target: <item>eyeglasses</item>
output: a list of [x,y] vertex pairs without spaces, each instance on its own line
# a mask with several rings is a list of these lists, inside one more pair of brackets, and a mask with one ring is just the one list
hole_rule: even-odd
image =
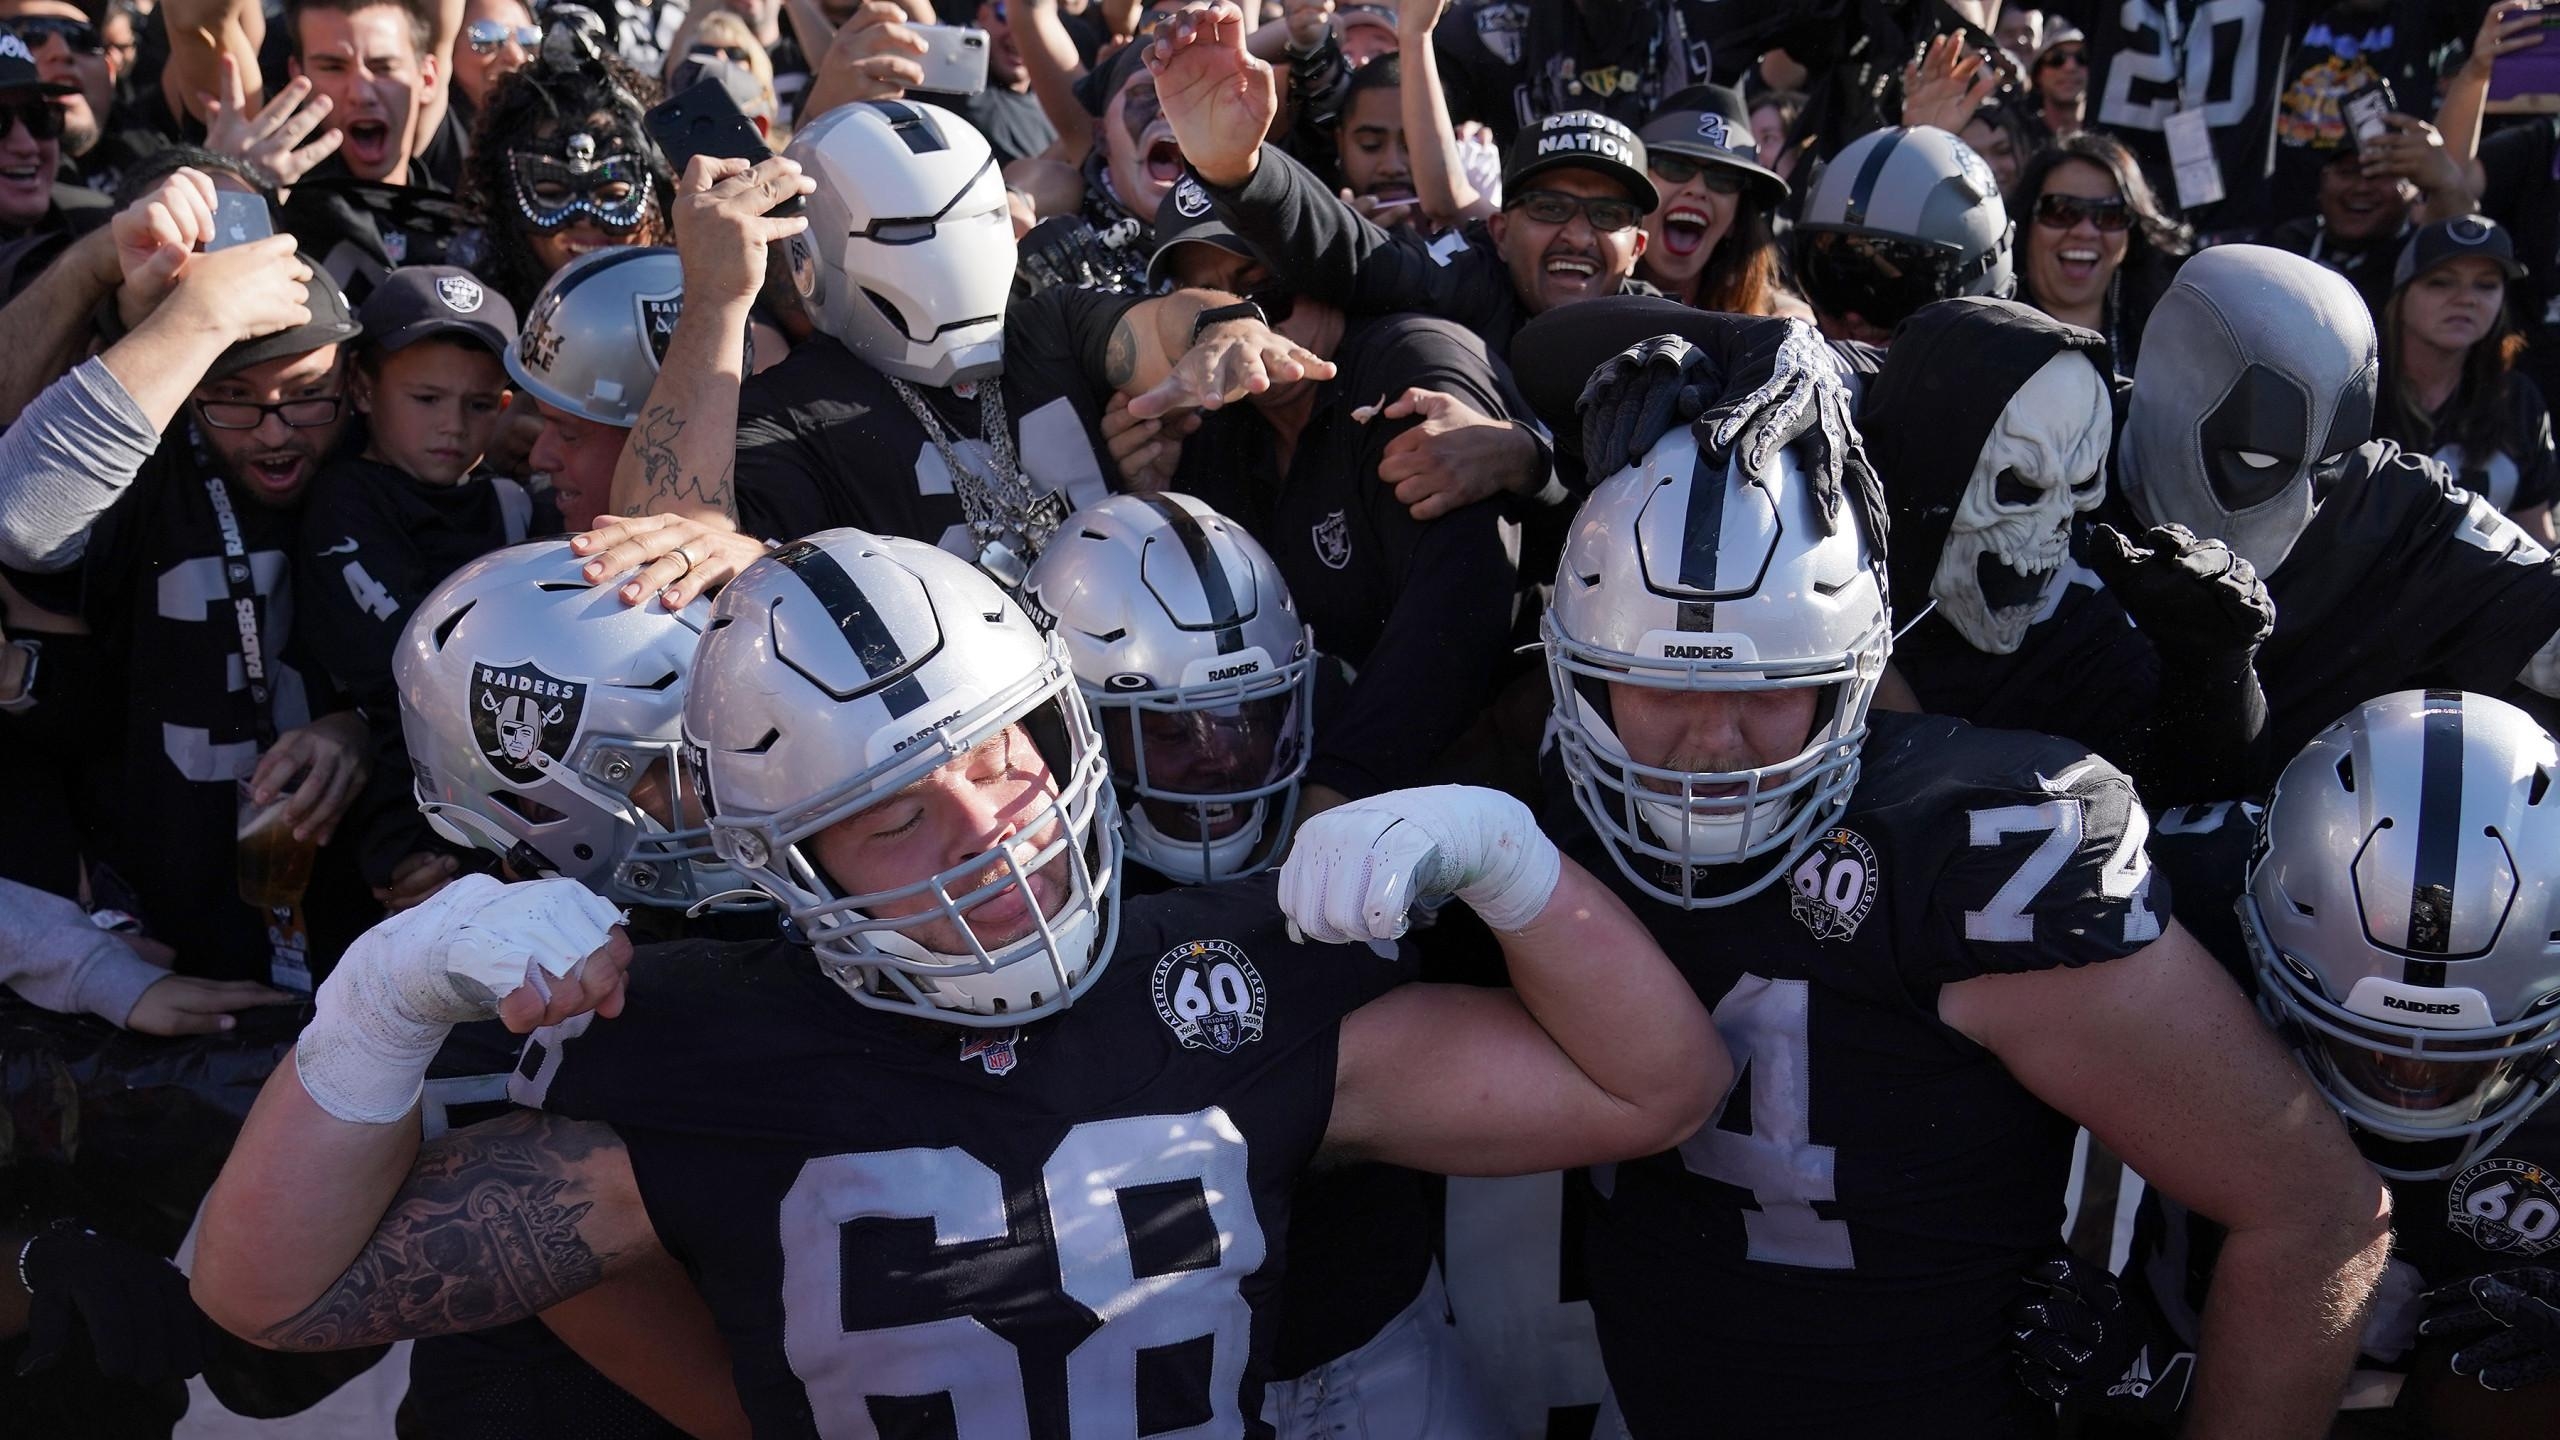
[[697,66],[710,60],[723,59],[730,61],[743,68],[753,68],[748,51],[740,46],[721,46],[697,44],[688,51],[686,61]]
[[35,98],[0,103],[0,140],[5,140],[16,125],[23,125],[32,139],[40,142],[57,139],[62,135],[65,123],[63,108],[50,99]]
[[1549,190],[1530,190],[1511,198],[1503,207],[1507,210],[1519,210],[1539,224],[1566,225],[1578,214],[1586,216],[1594,230],[1605,233],[1634,229],[1643,216],[1643,210],[1632,201],[1610,197],[1582,197]]
[[41,48],[45,41],[57,37],[64,40],[69,50],[76,54],[95,55],[103,53],[105,47],[98,28],[86,20],[47,15],[0,19],[0,33],[13,34],[23,41],[31,53]]
[[259,428],[270,413],[279,416],[288,427],[299,429],[319,428],[333,423],[338,417],[345,398],[341,394],[289,400],[273,404],[225,401],[199,401],[196,408],[203,423],[212,428],[230,431],[247,431]]
[[1700,178],[1705,187],[1715,193],[1729,195],[1739,193],[1744,183],[1743,173],[1730,166],[1654,150],[1648,153],[1647,166],[1656,178],[1674,188]]
[[2086,64],[2084,48],[2068,47],[2049,51],[2038,59],[2036,69],[2060,68],[2066,64],[2085,68]]
[[2123,198],[2100,199],[2049,193],[2038,197],[2034,207],[2034,219],[2039,226],[2066,231],[2084,219],[2104,233],[2115,233],[2127,230],[2134,220],[2128,204]]
[[501,21],[484,19],[472,22],[466,29],[466,40],[476,54],[487,55],[512,41],[518,48],[530,51],[538,47],[542,32],[534,26],[511,26]]

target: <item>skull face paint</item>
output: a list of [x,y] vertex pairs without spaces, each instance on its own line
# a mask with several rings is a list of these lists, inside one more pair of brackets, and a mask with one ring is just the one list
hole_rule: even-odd
[[1956,511],[1929,591],[1941,615],[1974,647],[1990,654],[2013,654],[2061,582],[2074,517],[2095,507],[2104,496],[2104,464],[2113,426],[2106,382],[2083,351],[2055,353],[2016,393],[1991,427]]

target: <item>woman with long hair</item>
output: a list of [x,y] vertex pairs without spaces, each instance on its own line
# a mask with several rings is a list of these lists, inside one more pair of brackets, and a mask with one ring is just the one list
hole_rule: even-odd
[[2524,344],[2506,304],[2508,284],[2524,275],[2506,230],[2484,216],[2466,216],[2423,226],[2407,243],[2398,258],[2391,295],[2383,310],[2381,393],[2374,433],[2443,462],[2463,487],[2483,496],[2548,546],[2555,539],[2552,510],[2556,486],[2553,432],[2544,399],[2532,381],[2513,368]]
[[1788,194],[1787,182],[1761,164],[1748,110],[1737,90],[1713,85],[1692,87],[1667,98],[1640,132],[1648,167],[1661,201],[1643,223],[1646,242],[1636,273],[1671,297],[1700,309],[1741,314],[1774,314],[1780,262],[1769,218]]
[[2095,331],[2108,340],[2120,373],[2131,374],[2149,312],[2171,284],[2177,266],[2193,248],[2189,231],[2164,213],[2130,152],[2111,136],[2084,131],[2034,155],[2019,176],[2012,213],[2024,217],[2019,246],[2019,298],[2057,319]]

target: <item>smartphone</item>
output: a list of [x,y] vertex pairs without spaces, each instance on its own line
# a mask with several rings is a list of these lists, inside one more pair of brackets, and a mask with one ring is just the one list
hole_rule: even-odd
[[269,237],[274,233],[271,211],[264,198],[256,194],[217,188],[214,209],[214,232],[203,247],[209,252]]
[[987,33],[978,27],[919,24],[909,26],[927,43],[927,52],[917,59],[924,77],[915,90],[954,95],[974,95],[985,90],[988,69],[989,43]]
[[2497,56],[2493,61],[2487,106],[2493,113],[2547,113],[2560,110],[2560,6],[2544,5],[2539,14],[2540,41],[2532,47]]
[[[753,165],[771,157],[773,153],[752,121],[742,113],[717,77],[705,79],[650,108],[644,115],[645,128],[665,156],[672,174],[680,177],[696,155],[745,160]],[[768,214],[790,217],[802,213],[802,198],[794,194],[775,206]]]
[[2341,100],[2341,113],[2352,141],[2360,149],[2371,141],[2389,133],[2387,117],[2396,111],[2395,97],[2387,80],[2375,79],[2352,90]]

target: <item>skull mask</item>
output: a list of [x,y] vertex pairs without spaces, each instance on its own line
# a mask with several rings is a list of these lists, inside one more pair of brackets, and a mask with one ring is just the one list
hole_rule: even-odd
[[1953,518],[1929,591],[1941,614],[1971,646],[1991,654],[2013,654],[2062,581],[2074,516],[2094,508],[2104,496],[2104,464],[2113,427],[2106,381],[2084,351],[2068,350],[2053,354],[2013,396],[1990,428]]

